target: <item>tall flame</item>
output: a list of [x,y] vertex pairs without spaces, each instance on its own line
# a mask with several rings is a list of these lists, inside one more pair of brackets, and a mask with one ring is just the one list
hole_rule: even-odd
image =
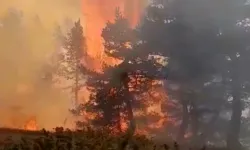
[[[114,16],[115,10],[118,6],[124,17],[127,18],[130,24],[131,28],[135,28],[139,22],[145,7],[147,3],[147,0],[82,0],[82,11],[84,20],[83,24],[85,31],[84,33],[86,38],[86,42],[88,50],[87,52],[90,57],[85,59],[88,63],[88,65],[91,64],[92,69],[97,70],[101,69],[101,64],[104,60],[104,62],[110,65],[114,65],[115,61],[110,58],[107,58],[103,53],[104,48],[103,45],[103,40],[101,36],[102,30],[107,22],[108,21],[114,21]],[[163,125],[166,120],[166,116],[162,113],[161,108],[161,99],[158,95],[157,101],[153,102],[153,106],[149,106],[147,109],[147,114],[153,113],[157,115],[161,118],[154,123],[151,120],[147,128],[156,128],[158,129],[163,126]],[[125,122],[121,116],[121,128],[126,128],[127,126]],[[156,91],[157,94],[164,95],[165,93],[161,91]],[[145,132],[139,129],[138,132]]]
[[[116,8],[119,7],[125,17],[129,20],[131,27],[135,27],[138,23],[141,15],[143,11],[145,4],[145,0],[82,0],[82,8],[84,20],[84,26],[85,30],[86,42],[88,49],[87,53],[91,56],[90,57],[94,58],[97,63],[101,64],[104,59],[103,49],[103,40],[101,36],[102,30],[107,22],[108,21],[113,21],[114,17],[114,13]],[[105,58],[106,63],[110,64],[110,65],[114,64],[114,60],[113,60],[109,58]],[[95,67],[97,67],[96,62],[94,66]],[[100,67],[102,66],[97,66]]]

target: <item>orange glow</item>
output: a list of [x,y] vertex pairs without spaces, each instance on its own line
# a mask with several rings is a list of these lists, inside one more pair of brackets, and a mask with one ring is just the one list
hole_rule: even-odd
[[87,52],[90,57],[95,59],[96,63],[93,62],[93,59],[91,64],[94,64],[95,69],[99,70],[101,66],[102,65],[97,65],[97,63],[101,64],[105,59],[106,64],[113,65],[114,63],[118,63],[114,59],[108,58],[103,54],[103,40],[101,36],[102,30],[107,22],[108,21],[114,21],[114,16],[115,10],[118,6],[119,7],[125,17],[129,20],[131,27],[135,27],[138,23],[141,15],[143,11],[145,4],[145,0],[82,0],[82,11],[84,19],[84,25],[83,25],[85,30],[86,42],[88,50]]
[[25,123],[24,128],[25,130],[29,130],[34,131],[38,130],[38,126],[37,121],[35,116],[32,117]]
[[[120,61],[114,59],[109,57],[105,56],[104,52],[103,41],[102,36],[101,38],[102,31],[108,21],[113,21],[114,19],[115,10],[118,6],[125,18],[127,18],[130,24],[131,28],[134,28],[139,22],[142,14],[146,5],[147,0],[82,0],[82,11],[84,20],[83,22],[84,32],[86,39],[88,58],[85,58],[84,63],[87,67],[92,67],[88,68],[99,72],[102,70],[102,63],[104,62],[109,65],[114,65],[120,62]],[[120,123],[121,127],[123,131],[127,128],[127,123],[121,113]],[[90,116],[83,120],[87,121],[92,118],[93,118],[93,114],[85,114],[85,116]]]
[[[83,21],[84,32],[86,39],[87,51],[88,57],[84,58],[83,62],[88,68],[100,72],[102,69],[102,63],[104,62],[110,65],[117,64],[117,60],[108,57],[103,54],[104,47],[103,46],[103,40],[101,36],[102,30],[105,26],[108,21],[114,21],[114,16],[115,10],[118,6],[123,14],[129,21],[131,27],[134,28],[139,22],[146,3],[145,4],[146,0],[82,0],[82,12],[84,20]],[[149,120],[146,126],[146,128],[155,129],[159,129],[163,127],[165,122],[167,121],[166,116],[163,114],[161,109],[162,101],[166,97],[164,90],[160,89],[153,89],[147,92],[153,94],[145,96],[146,102],[150,103],[146,109],[143,113],[149,116],[152,113],[157,116],[158,119],[150,120],[150,117],[146,118]],[[39,129],[36,117],[32,117],[28,120],[27,120],[24,126],[24,129],[34,131]],[[80,120],[87,123],[99,115],[95,113],[89,113],[85,111],[82,111]],[[127,129],[128,125],[125,118],[121,115],[120,122],[121,130],[124,131]],[[19,85],[17,89],[17,93],[25,93],[31,89],[23,85]],[[84,97],[87,103],[89,94],[87,90],[83,89],[80,93],[80,97]],[[139,127],[135,133],[141,133],[146,134],[147,132],[144,128],[139,130]],[[144,79],[141,79],[141,81],[137,81],[133,78],[131,82],[144,82]],[[158,84],[158,81],[155,81],[151,84]],[[134,112],[135,114],[138,112]]]

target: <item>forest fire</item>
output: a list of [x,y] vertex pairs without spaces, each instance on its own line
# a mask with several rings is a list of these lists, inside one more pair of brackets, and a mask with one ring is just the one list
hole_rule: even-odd
[[38,126],[37,121],[35,116],[32,117],[26,121],[25,125],[24,126],[25,131],[26,130],[35,131],[39,129]]
[[208,149],[212,150],[219,149],[231,150],[250,149],[250,77],[249,65],[250,61],[250,21],[249,16],[250,4],[246,0],[236,1],[214,1],[185,0],[185,2],[177,0],[44,0],[10,0],[2,0],[0,8],[0,67],[2,72],[0,78],[0,149],[11,149],[15,148],[24,149],[120,149]]
[[[87,52],[90,57],[94,58],[97,62],[101,63],[104,61],[110,65],[111,65],[117,62],[116,61],[104,55],[103,50],[104,49],[103,44],[103,40],[101,36],[102,30],[107,22],[108,21],[113,21],[116,8],[120,8],[121,11],[125,17],[129,20],[131,27],[135,27],[139,21],[141,15],[144,9],[146,2],[145,0],[82,0],[82,11],[84,19],[84,23],[83,25],[85,29],[85,35],[87,40],[86,42],[88,50]],[[97,67],[101,67],[101,65],[99,66],[94,66]],[[96,68],[96,70],[97,70],[101,68]]]
[[[117,64],[117,61],[105,55],[104,52],[103,40],[101,35],[103,29],[108,21],[113,21],[115,16],[114,15],[115,10],[119,7],[122,14],[128,19],[131,28],[135,28],[139,22],[145,7],[147,3],[146,0],[82,0],[82,12],[83,18],[84,36],[86,37],[87,53],[89,57],[84,60],[91,66],[93,70],[102,70],[102,63],[104,62],[109,65],[113,65]],[[156,96],[157,98],[154,99],[152,105],[148,105],[148,107],[145,111],[148,115],[151,111],[160,116],[160,119],[156,121],[148,121],[148,128],[161,128],[166,120],[164,115],[161,111],[161,98]],[[26,121],[22,121],[22,125],[15,128],[23,128],[27,130],[35,131],[40,129],[39,126],[41,122],[39,116],[33,116]],[[17,86],[17,93],[23,95],[32,95],[33,89],[25,84],[21,84]],[[87,121],[93,119],[96,114],[86,114],[86,112],[82,112],[82,115],[87,116],[83,121]],[[127,126],[125,119],[121,117],[120,123],[122,130],[126,130]],[[89,93],[85,91],[80,91],[79,95],[85,95],[82,97],[88,97]],[[162,91],[159,91],[155,93],[159,93],[161,96]],[[150,96],[144,98],[147,99],[151,99]],[[142,132],[143,130],[138,130],[138,132]]]
[[[109,65],[113,65],[117,64],[117,61],[109,57],[105,56],[104,51],[103,40],[101,35],[103,29],[108,21],[113,21],[115,16],[114,15],[116,8],[119,8],[123,16],[128,19],[130,24],[131,28],[135,28],[139,22],[147,2],[146,0],[82,0],[82,8],[84,20],[83,24],[84,28],[84,33],[86,38],[87,52],[91,59],[89,64],[93,64],[92,69],[97,70],[101,70],[102,65],[96,65],[104,62]],[[161,128],[166,120],[165,116],[161,110],[161,97],[158,95],[162,95],[166,94],[162,91],[156,92],[158,96],[157,98],[153,98],[153,104],[149,106],[145,111],[149,113],[153,112],[160,116],[160,119],[154,123],[149,120],[148,128]],[[121,114],[120,124],[123,131],[128,127],[127,126]],[[137,132],[145,132],[139,129]],[[86,61],[90,60],[90,58],[87,58]],[[146,98],[150,100],[149,96]]]

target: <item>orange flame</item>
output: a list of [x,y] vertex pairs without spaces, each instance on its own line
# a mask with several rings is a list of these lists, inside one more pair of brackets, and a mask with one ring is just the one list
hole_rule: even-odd
[[[134,28],[139,23],[142,12],[143,12],[147,2],[147,0],[82,0],[82,11],[84,19],[83,24],[84,28],[84,32],[86,39],[86,44],[88,49],[87,52],[90,58],[85,58],[86,64],[91,65],[92,69],[97,71],[102,70],[102,61],[110,65],[113,65],[117,63],[117,61],[111,58],[109,58],[103,54],[104,49],[103,44],[103,40],[101,36],[102,30],[105,26],[108,20],[109,21],[113,22],[114,18],[115,8],[119,7],[122,13],[129,21],[131,27]],[[153,101],[153,106],[148,106],[148,107],[145,113],[149,114],[153,111],[161,118],[153,122],[151,120],[148,126],[150,128],[158,129],[162,127],[167,119],[165,115],[162,113],[161,106],[161,101],[165,92],[159,90],[154,93],[157,95],[152,95],[155,97]],[[121,117],[120,124],[123,131],[127,128],[127,124],[121,113]],[[85,121],[93,119],[94,114],[84,114],[87,116]],[[137,133],[141,132],[145,133],[145,129],[138,129]],[[152,98],[146,97],[147,100]]]
[[[135,27],[138,23],[143,10],[145,5],[145,0],[82,0],[82,8],[84,19],[84,26],[85,30],[86,42],[88,49],[87,53],[91,57],[96,59],[97,63],[102,63],[105,57],[105,62],[111,65],[117,62],[111,58],[107,58],[103,53],[103,40],[101,36],[102,30],[107,22],[108,21],[113,21],[114,19],[114,13],[116,8],[119,7],[123,13],[124,16],[129,20],[131,27]],[[100,70],[101,65],[96,65],[93,67],[99,67],[94,69]],[[91,62],[95,65],[96,63]]]
[[32,117],[28,120],[27,121],[24,126],[24,129],[27,130],[35,131],[38,130],[38,126],[37,121],[35,116]]

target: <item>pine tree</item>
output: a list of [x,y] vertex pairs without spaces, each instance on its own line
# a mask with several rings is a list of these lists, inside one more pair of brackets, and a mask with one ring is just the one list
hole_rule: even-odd
[[[169,57],[169,67],[170,69],[168,81],[179,85],[177,92],[180,97],[183,107],[184,112],[183,121],[186,125],[181,124],[181,128],[188,126],[187,117],[186,113],[192,118],[193,134],[200,132],[208,133],[212,135],[212,132],[221,133],[223,138],[225,138],[225,133],[228,132],[227,140],[228,149],[239,149],[240,145],[239,139],[242,111],[244,108],[244,99],[249,95],[245,93],[248,81],[248,71],[246,71],[245,64],[249,61],[247,48],[248,46],[249,32],[244,23],[247,13],[247,8],[250,6],[245,5],[245,1],[208,1],[190,0],[186,1],[178,0],[169,3],[164,7],[168,9],[160,9],[156,7],[150,8],[148,14],[149,19],[145,21],[144,29],[153,32],[143,32],[142,36],[147,42],[149,47],[151,46],[163,53],[165,56]],[[226,124],[227,120],[220,118],[217,119],[224,127],[207,124],[215,127],[213,131],[201,124],[201,116],[207,116],[200,112],[200,106],[212,107],[216,106],[220,113],[229,112],[228,106],[232,105],[232,114],[230,123]],[[190,103],[185,102],[185,92],[191,92],[192,97],[186,97]],[[187,108],[188,105],[192,107],[193,112],[189,114]],[[168,89],[171,96],[176,95],[169,89]],[[233,98],[232,103],[228,100],[230,96]],[[229,126],[228,131],[225,130],[225,126]],[[181,136],[186,132],[181,131]],[[203,100],[199,100],[200,94]],[[196,113],[196,117],[191,115]],[[245,27],[238,27],[240,25]]]
[[[198,134],[198,133],[203,131],[202,117],[209,114],[215,116],[222,105],[218,105],[214,111],[211,106],[204,104],[207,102],[199,99],[210,99],[204,96],[205,90],[204,84],[212,80],[216,72],[214,61],[217,57],[219,52],[216,48],[217,40],[218,27],[214,25],[204,23],[203,20],[209,20],[208,14],[201,11],[204,11],[198,8],[194,9],[189,9],[192,8],[199,7],[202,2],[192,1],[185,2],[180,0],[169,2],[164,1],[164,2],[155,0],[153,5],[148,8],[144,23],[141,28],[141,37],[146,43],[147,50],[153,53],[160,54],[168,58],[168,68],[169,68],[167,84],[174,85],[179,88],[176,89],[171,86],[167,86],[167,92],[169,95],[170,99],[166,104],[166,109],[169,114],[174,114],[171,116],[180,121],[179,129],[175,132],[178,141],[182,142],[184,138],[185,133],[188,132],[188,126],[191,125],[192,129],[191,133],[193,134],[192,138],[195,143],[201,143],[196,140],[201,139]],[[174,101],[176,108],[171,107],[172,102],[171,99],[178,100],[178,104]],[[193,11],[197,11],[198,16],[192,15]],[[212,104],[218,104],[214,100]],[[182,107],[182,110],[177,108]]]
[[[82,74],[80,72],[82,65],[81,61],[86,53],[85,39],[83,35],[83,28],[81,25],[80,18],[74,25],[73,27],[68,34],[67,37],[63,39],[63,45],[64,51],[62,51],[62,56],[61,58],[60,65],[58,68],[58,75],[62,76],[68,80],[72,81],[73,83],[70,87],[72,91],[74,94],[74,101],[76,106],[79,105],[79,97],[78,99],[79,91],[83,78]],[[63,37],[60,37],[61,41],[62,40],[61,38]]]
[[[242,120],[242,112],[246,107],[245,99],[249,99],[248,91],[249,75],[249,71],[246,70],[246,64],[248,64],[250,60],[247,55],[249,55],[249,51],[247,49],[249,46],[248,41],[250,37],[249,31],[248,31],[243,27],[236,26],[236,27],[232,25],[229,29],[223,29],[221,37],[220,46],[224,53],[224,59],[222,59],[225,66],[220,70],[223,74],[223,81],[227,86],[228,94],[234,99],[230,102],[231,106],[232,114],[229,125],[227,139],[227,145],[229,149],[240,149],[241,147],[240,139],[240,135]],[[237,20],[235,19],[235,25]]]
[[[121,130],[121,124],[120,126],[121,118],[120,113],[126,108],[122,108],[122,104],[124,103],[124,97],[122,93],[121,86],[121,82],[116,78],[119,73],[115,73],[119,68],[118,66],[114,66],[114,67],[103,64],[104,72],[100,74],[98,73],[93,73],[88,77],[87,85],[92,93],[90,97],[90,104],[93,108],[92,109],[96,110],[101,113],[96,119],[95,123],[106,126],[114,126],[120,130]],[[117,9],[115,13],[115,19],[114,23],[108,22],[105,28],[103,29],[102,36],[104,39],[105,54],[108,56],[113,58],[117,60],[123,61],[126,56],[130,53],[134,40],[134,32],[129,26],[128,20],[123,17],[119,9]],[[97,105],[93,105],[94,102]]]
[[135,126],[134,115],[133,110],[142,105],[143,105],[142,98],[135,98],[152,87],[152,80],[159,78],[163,78],[159,72],[163,66],[158,64],[155,59],[149,59],[149,53],[139,53],[143,51],[144,45],[140,45],[139,39],[137,39],[137,31],[130,28],[129,25],[128,20],[121,15],[121,14],[118,8],[115,13],[115,22],[108,22],[103,30],[102,35],[104,39],[105,53],[106,54],[111,57],[121,61],[121,63],[115,66],[106,66],[104,70],[103,74],[95,75],[89,78],[88,85],[92,91],[91,92],[92,94],[90,104],[96,110],[101,113],[99,117],[99,121],[105,125],[109,125],[114,126],[121,130],[121,120],[124,119],[128,122],[129,126],[129,132],[133,134],[135,130]]

